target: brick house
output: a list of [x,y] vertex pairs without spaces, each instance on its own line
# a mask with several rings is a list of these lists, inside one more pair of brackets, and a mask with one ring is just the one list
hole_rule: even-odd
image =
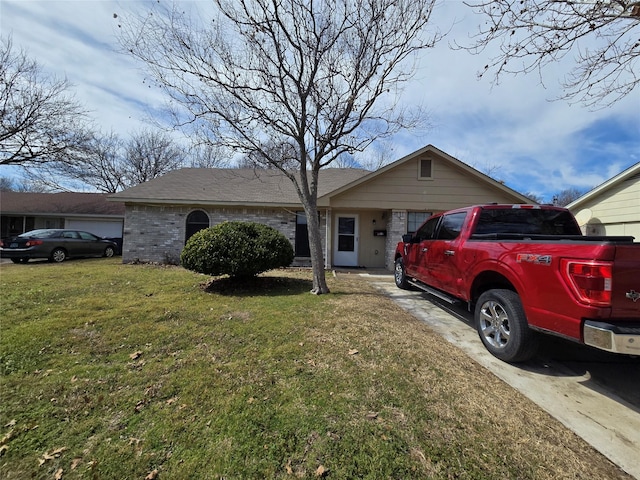
[[[466,205],[492,202],[505,203],[527,203],[531,200],[432,146],[429,145],[374,172],[357,169],[324,169],[320,171],[318,202],[318,212],[321,222],[323,248],[326,267],[338,266],[393,269],[394,247],[403,234],[414,231],[430,214]],[[176,263],[188,238],[199,229],[232,220],[253,221],[270,225],[282,232],[294,244],[297,264],[309,264],[309,251],[305,215],[291,181],[277,170],[184,168],[110,196],[108,200],[125,203],[123,262],[144,261]]]

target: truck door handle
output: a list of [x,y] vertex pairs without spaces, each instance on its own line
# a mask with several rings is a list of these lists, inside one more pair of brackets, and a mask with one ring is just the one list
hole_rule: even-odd
[[421,251],[423,253],[428,251],[428,248],[424,247],[426,248],[422,248]]
[[444,253],[446,256],[453,256],[455,255],[455,251],[451,250],[445,250]]

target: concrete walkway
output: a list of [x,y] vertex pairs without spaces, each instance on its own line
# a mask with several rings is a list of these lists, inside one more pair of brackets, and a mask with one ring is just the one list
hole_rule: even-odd
[[[423,321],[448,341],[464,351],[474,360],[530,399],[582,438],[630,475],[640,480],[640,397],[638,393],[640,381],[640,359],[622,358],[625,379],[605,386],[594,382],[589,369],[583,369],[582,373],[578,373],[561,362],[557,362],[543,351],[532,361],[516,366],[501,361],[492,356],[483,346],[473,325],[471,316],[462,309],[455,309],[439,303],[425,293],[401,290],[396,287],[391,274],[353,273],[372,282],[374,286],[395,301],[404,309]],[[571,342],[561,341],[551,337],[550,344],[557,343],[562,349],[572,346]],[[610,375],[618,374],[616,364],[606,364],[600,368],[610,367]],[[591,353],[596,356],[601,353],[587,348],[587,356]]]

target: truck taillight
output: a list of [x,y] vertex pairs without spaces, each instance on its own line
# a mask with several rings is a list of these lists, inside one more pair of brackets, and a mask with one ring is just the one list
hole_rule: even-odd
[[594,262],[564,259],[561,264],[563,272],[569,284],[572,288],[579,301],[595,306],[610,306],[612,293],[612,262]]

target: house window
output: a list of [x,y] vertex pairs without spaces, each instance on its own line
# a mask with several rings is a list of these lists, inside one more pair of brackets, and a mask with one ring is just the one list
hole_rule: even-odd
[[418,179],[433,179],[432,164],[432,159],[420,159],[418,163],[419,172],[418,173]]
[[296,220],[295,243],[295,256],[300,257],[310,257],[310,249],[308,237],[308,231],[307,220],[306,216],[304,212],[296,212]]
[[186,221],[186,228],[185,243],[197,232],[201,230],[209,227],[209,218],[206,212],[199,210],[195,210],[188,215]]
[[407,212],[407,233],[414,234],[418,229],[432,214],[431,212]]

